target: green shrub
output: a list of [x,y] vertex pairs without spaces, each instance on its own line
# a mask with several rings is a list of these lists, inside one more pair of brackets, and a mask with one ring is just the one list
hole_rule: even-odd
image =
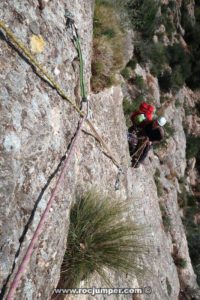
[[135,102],[130,99],[129,99],[125,97],[123,100],[123,109],[125,117],[126,115],[130,116],[131,113],[135,110],[136,106]]
[[186,182],[186,178],[183,176],[179,177],[178,180],[179,184],[185,184]]
[[137,86],[139,90],[144,90],[146,85],[142,76],[138,75],[136,75],[134,82],[136,86]]
[[165,14],[164,15],[168,12],[168,5],[164,4],[161,4],[161,14]]
[[176,28],[174,24],[173,20],[171,20],[170,16],[167,16],[164,20],[163,22],[166,30],[166,34],[167,33],[169,38],[172,38],[172,34],[176,31]]
[[167,138],[172,137],[174,136],[175,130],[173,126],[171,125],[169,125],[171,124],[167,122],[164,127],[166,135],[167,135]]
[[102,62],[100,61],[95,61],[97,62],[93,62],[92,67],[92,71],[93,75],[97,75],[103,71],[104,67]]
[[187,266],[187,261],[185,259],[181,258],[176,258],[174,262],[175,262],[176,266],[180,268],[186,268]]
[[176,2],[173,0],[169,0],[169,1],[168,5],[170,9],[175,9],[176,7]]
[[105,78],[106,87],[110,87],[119,83],[118,82],[116,79],[114,73],[113,75],[109,75],[111,76]]
[[[137,39],[137,43],[135,43],[135,49],[134,53],[137,58],[139,63],[144,63],[151,62],[151,66],[150,70],[153,75],[158,77],[160,87],[162,91],[167,92],[171,90],[175,92],[181,88],[184,85],[185,81],[196,82],[199,80],[200,64],[197,59],[192,66],[195,70],[196,77],[191,76],[191,55],[178,43],[166,47],[162,42],[153,43],[153,37],[156,29],[163,23],[169,38],[176,31],[176,27],[172,16],[172,11],[176,5],[174,1],[170,1],[169,5],[161,4],[158,2],[150,0],[132,0],[126,2],[125,6],[126,6],[134,28],[139,32]],[[172,72],[166,71],[166,65],[170,65]],[[157,14],[159,6],[161,7],[161,15]],[[200,50],[198,57],[200,57]]]
[[185,84],[185,79],[182,72],[181,66],[177,65],[179,66],[176,66],[176,67],[172,69],[172,76],[171,80],[172,84],[172,89],[175,89],[173,90],[178,91],[182,86],[183,88],[184,82]]
[[196,204],[196,197],[194,196],[186,190],[186,188],[184,184],[182,184],[180,185],[181,193],[178,193],[178,203],[180,208],[187,208],[189,206],[195,206]]
[[151,41],[146,40],[142,40],[138,39],[138,40],[135,44],[135,54],[137,58],[140,63],[152,62],[152,65],[158,69],[158,73],[159,72],[161,71],[163,66],[167,63],[166,53],[165,51],[165,47],[161,42],[155,43],[154,43]]
[[153,63],[158,64],[160,64],[160,66],[164,65],[166,63],[166,59],[165,46],[161,43],[156,43],[152,45],[151,49],[146,49],[148,50],[147,51],[149,50],[150,51],[149,53],[149,57]]
[[115,37],[116,35],[116,33],[114,29],[112,28],[106,28],[102,31],[102,35],[104,35],[109,38],[111,39]]
[[197,157],[197,156],[200,152],[200,137],[192,136],[194,135],[190,135],[188,136],[187,136],[186,153],[186,154],[187,159],[194,158],[192,157]]
[[106,274],[107,269],[120,272],[127,274],[138,274],[141,270],[138,266],[138,256],[144,253],[145,247],[140,241],[140,237],[142,232],[140,228],[127,218],[128,208],[124,203],[109,198],[99,194],[93,190],[81,197],[77,197],[76,202],[70,212],[70,223],[67,243],[67,247],[62,266],[61,278],[59,286],[63,288],[71,288],[79,286],[80,281],[88,279],[94,273],[99,274],[106,283],[110,286],[110,281]]
[[131,71],[129,67],[125,67],[121,72],[121,75],[127,80],[129,80],[132,76],[131,75]]
[[197,199],[195,195],[188,193],[187,198],[187,205],[190,207],[196,207],[197,205]]
[[130,1],[126,1],[126,5],[125,5],[129,15],[132,24],[135,30],[139,31],[142,33],[143,37],[146,37],[150,39],[153,35],[155,29],[156,23],[156,16],[158,9],[158,5],[155,1],[149,0],[128,0]]
[[138,40],[136,44],[135,45],[135,55],[140,63],[152,62],[151,63],[151,72],[154,76],[158,76],[158,74],[162,73],[162,71],[165,66],[167,62],[165,47],[161,42],[155,43],[151,41],[145,40]]
[[179,99],[176,99],[175,102],[175,107],[178,108],[181,106],[181,103]]
[[158,75],[158,81],[160,89],[164,92],[169,92],[172,87],[172,79],[171,72],[167,70],[166,69],[163,73]]
[[130,67],[133,71],[135,68],[137,63],[137,59],[135,58],[133,58],[128,62],[127,67]]
[[200,116],[200,102],[196,102],[195,107],[195,113],[199,118]]
[[183,72],[184,77],[186,77],[190,75],[190,69],[189,56],[180,44],[176,43],[176,44],[167,47],[166,50],[167,55],[169,63],[172,68],[178,65],[180,65],[182,69],[182,74]]
[[146,49],[147,53],[148,56],[153,65],[152,69],[151,69],[156,77],[161,72],[164,66],[167,62],[165,46],[161,43],[160,42],[158,43],[152,44],[149,49]]
[[159,153],[160,150],[167,149],[168,147],[167,138],[164,138],[162,141],[157,144],[154,145],[154,151],[155,153]]
[[197,2],[199,1],[195,1],[195,9],[194,7],[196,21],[192,20],[191,16],[189,15],[187,7],[187,4],[184,0],[182,7],[182,17],[181,22],[184,29],[185,29],[185,33],[184,38],[190,50],[190,55],[191,71],[190,75],[186,80],[187,85],[192,89],[196,89],[200,87],[200,78],[199,74],[200,70],[200,40],[196,38],[198,37],[196,36],[200,36],[200,3]]
[[185,30],[185,34],[184,38],[186,37],[187,39],[188,32],[192,31],[193,25],[193,23],[191,17],[188,13],[187,4],[186,6],[185,0],[184,0],[181,7],[181,24],[182,26]]
[[194,221],[194,216],[198,213],[199,215],[200,211],[197,205],[194,206],[188,207],[185,211],[185,216],[183,220],[184,225],[185,227],[188,244],[190,257],[192,262],[193,267],[197,276],[197,281],[200,286],[200,271],[199,267],[200,263],[200,224],[196,224]]
[[180,191],[182,192],[178,193],[178,199],[179,207],[183,208],[192,207],[196,207],[197,205],[197,199],[195,195],[194,195],[186,189],[186,182],[185,177],[182,177],[178,179],[179,183]]
[[[190,76],[191,72],[191,67],[188,59],[185,55],[183,50],[181,46],[180,45],[176,47],[172,46],[168,47],[168,54],[166,58],[172,69],[171,72],[169,70],[165,70],[162,72],[158,74],[158,79],[159,85],[162,91],[167,92],[168,92],[172,89],[175,90],[179,90],[184,84],[186,79]],[[179,44],[174,44],[177,45]]]

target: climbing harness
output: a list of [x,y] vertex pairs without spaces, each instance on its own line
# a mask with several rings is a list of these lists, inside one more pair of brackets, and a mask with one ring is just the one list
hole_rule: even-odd
[[34,250],[34,247],[39,237],[42,232],[46,220],[51,207],[56,197],[57,192],[58,192],[60,187],[64,180],[65,175],[73,154],[79,138],[83,124],[85,120],[85,117],[83,117],[79,124],[78,129],[70,147],[68,155],[64,163],[63,168],[56,183],[56,185],[49,199],[46,207],[44,211],[37,227],[33,235],[30,243],[24,256],[16,274],[11,284],[6,300],[13,300],[14,295],[17,288],[20,282],[20,280],[31,258],[32,254]]

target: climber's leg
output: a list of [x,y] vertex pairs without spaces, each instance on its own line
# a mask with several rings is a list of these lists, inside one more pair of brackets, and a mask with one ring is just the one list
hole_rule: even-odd
[[151,149],[151,145],[147,144],[144,149],[141,156],[140,157],[138,161],[138,163],[143,163],[146,158],[148,155],[149,150]]

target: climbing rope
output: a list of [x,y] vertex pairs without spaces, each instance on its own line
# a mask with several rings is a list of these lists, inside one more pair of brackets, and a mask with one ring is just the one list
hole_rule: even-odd
[[[46,70],[35,58],[21,41],[18,40],[12,32],[5,24],[1,19],[0,21],[0,29],[1,29],[5,32],[7,37],[17,48],[22,54],[22,55],[26,57],[30,64],[35,68],[35,72],[39,74],[42,78],[47,79],[50,84],[64,100],[68,101],[73,107],[80,115],[82,117],[86,116],[85,115],[77,105],[67,96],[65,92],[55,80]],[[119,170],[121,168],[120,164],[114,156],[108,146],[101,137],[95,127],[89,119],[85,119],[86,122],[92,131],[94,136],[105,150],[108,156],[116,166]]]
[[149,141],[147,138],[141,145],[134,153],[131,157],[133,160],[133,156],[134,157],[139,153],[138,157],[137,157],[135,162],[134,165],[131,166],[134,168],[140,159],[142,154],[143,154],[143,152]]
[[53,202],[55,199],[56,195],[58,192],[60,187],[64,180],[65,175],[70,162],[74,151],[78,141],[83,124],[85,120],[85,117],[83,117],[79,124],[78,129],[70,147],[68,156],[65,160],[62,170],[56,183],[56,185],[47,203],[47,205],[42,215],[39,223],[33,235],[30,243],[25,254],[12,282],[9,291],[7,295],[6,300],[13,300],[14,295],[17,288],[19,286],[20,280],[31,258],[32,254],[34,250],[34,247],[38,240],[38,239],[42,232],[44,225]]
[[33,66],[34,66],[36,72],[38,72],[40,76],[44,76],[55,90],[56,90],[63,99],[67,100],[82,117],[84,116],[84,114],[76,105],[65,93],[65,92],[60,86],[54,79],[46,70],[35,58],[22,42],[18,40],[12,32],[5,24],[1,19],[0,21],[0,27],[6,34],[6,35],[13,44],[17,46],[17,48],[29,61],[29,63]]

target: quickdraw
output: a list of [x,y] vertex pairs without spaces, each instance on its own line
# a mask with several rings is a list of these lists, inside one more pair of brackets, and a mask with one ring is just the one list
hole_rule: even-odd
[[87,101],[87,97],[86,92],[84,78],[84,64],[83,59],[82,52],[80,44],[80,40],[77,27],[76,27],[73,16],[68,10],[65,10],[65,12],[66,24],[67,28],[71,29],[72,36],[72,40],[77,51],[80,63],[80,85],[82,101],[85,102]]

